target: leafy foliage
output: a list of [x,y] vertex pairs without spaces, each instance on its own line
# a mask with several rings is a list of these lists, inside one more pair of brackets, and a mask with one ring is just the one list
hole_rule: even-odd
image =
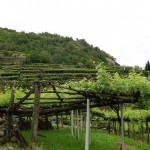
[[122,76],[117,73],[111,74],[111,73],[106,71],[105,67],[101,66],[103,65],[101,64],[96,67],[97,71],[97,77],[96,81],[91,81],[84,79],[78,82],[69,82],[68,85],[69,86],[74,89],[87,91],[88,92],[92,91],[93,92],[98,93],[103,92],[115,94],[127,93],[128,94],[133,93],[140,92],[141,97],[140,98],[139,104],[141,108],[148,107],[149,105],[150,87],[150,81],[148,81],[148,79],[140,74],[138,74],[133,71],[128,74],[129,75],[123,76]]
[[[146,110],[144,109],[140,110],[142,109],[134,109],[131,107],[124,107],[124,113],[123,115],[124,119],[128,119],[132,120],[136,119],[137,120],[144,120],[150,116],[150,109]],[[104,118],[111,119],[117,119],[117,115],[112,109],[111,111],[106,109],[92,108],[92,112],[98,114],[100,114],[102,116],[103,114]]]
[[[3,106],[1,107],[8,106],[8,105],[10,101],[11,93],[10,87],[5,87],[5,92],[3,93],[4,92],[0,92],[0,107]],[[15,92],[15,97],[14,101],[17,102],[17,98],[19,97],[23,97],[25,95],[23,91],[21,90],[23,89],[17,89],[16,87]]]
[[94,65],[93,62],[96,64],[100,64],[98,63],[103,62],[106,64],[110,64],[109,63],[108,59],[113,61],[115,65],[116,63],[115,58],[114,58],[102,50],[101,50],[97,47],[92,47],[94,46],[88,44],[84,39],[79,40],[79,39],[74,40],[71,38],[67,37],[63,37],[59,35],[47,33],[41,33],[37,34],[33,33],[17,32],[14,30],[12,30],[0,28],[0,50],[1,50],[5,51],[5,55],[12,55],[12,51],[18,51],[23,53],[26,55],[26,59],[25,63],[42,63],[61,64],[65,64],[76,65],[80,67],[91,67]]
[[147,71],[150,71],[150,62],[148,60],[145,66],[145,70]]

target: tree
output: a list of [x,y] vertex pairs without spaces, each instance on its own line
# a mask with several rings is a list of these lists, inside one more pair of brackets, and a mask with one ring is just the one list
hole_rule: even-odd
[[145,70],[147,71],[150,71],[150,62],[148,60],[145,66]]
[[[27,57],[24,63],[44,63],[59,64],[74,65],[79,64],[77,63],[82,64],[86,67],[96,66],[96,64],[103,62],[107,65],[109,65],[109,63],[108,59],[112,60],[114,63],[114,58],[105,52],[101,50],[97,47],[95,47],[89,44],[83,39],[79,40],[80,39],[74,40],[72,38],[60,36],[61,35],[46,33],[39,33],[37,34],[32,32],[28,33],[22,32],[17,32],[13,30],[6,29],[0,28],[0,52],[3,51],[12,51],[13,56],[15,53],[15,51],[20,52]],[[95,64],[93,64],[93,61],[95,61]],[[117,66],[116,60],[114,64],[116,64]]]

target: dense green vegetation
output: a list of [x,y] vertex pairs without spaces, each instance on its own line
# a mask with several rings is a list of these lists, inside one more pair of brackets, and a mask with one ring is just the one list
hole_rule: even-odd
[[[64,85],[64,87],[67,86],[71,87],[73,89],[81,90],[89,92],[95,92],[101,99],[102,97],[101,92],[104,92],[112,94],[122,94],[122,93],[126,94],[130,94],[138,92],[140,93],[140,99],[139,104],[138,102],[140,108],[147,108],[147,110],[150,106],[149,101],[150,85],[150,81],[148,81],[148,79],[140,74],[133,72],[131,72],[125,76],[122,76],[117,73],[112,73],[108,72],[102,64],[101,64],[97,66],[97,73],[96,80],[90,80],[85,78],[80,81],[71,81]],[[1,93],[1,100],[0,105],[7,105],[9,100],[10,91],[5,87],[2,88],[6,88],[6,89],[5,93]],[[22,89],[18,89],[18,87],[15,92],[16,92],[16,97],[22,97],[23,94]],[[60,73],[62,71],[68,71],[63,69],[62,69],[57,72],[58,73]],[[23,87],[23,85],[22,81],[19,86],[18,84],[19,87]],[[52,94],[48,96],[53,98]],[[104,99],[107,97],[105,94]],[[53,72],[55,69],[53,70],[52,68]],[[50,71],[52,70],[47,70]],[[75,69],[74,72],[76,71]],[[56,73],[55,76],[57,75]],[[132,102],[132,97],[131,100]]]
[[[124,113],[123,118],[126,120],[146,120],[146,117],[147,119],[150,115],[150,109],[137,109],[136,110],[135,105],[131,105],[133,106],[128,107],[130,106],[126,107],[128,106],[124,106]],[[116,113],[115,111],[106,109],[92,108],[92,113],[96,113],[98,116],[98,114],[102,116],[106,119],[114,120],[118,120],[116,119],[118,118]]]
[[147,71],[150,71],[150,62],[148,60],[145,66],[145,70]]
[[[133,71],[134,72],[131,72],[125,76],[119,75],[118,73],[114,73],[112,74],[105,69],[105,67],[101,64],[97,66],[97,76],[95,81],[83,79],[83,80],[76,82],[70,82],[66,85],[74,89],[81,90],[88,92],[94,92],[98,95],[96,96],[102,97],[101,92],[104,92],[112,94],[116,94],[118,95],[123,93],[126,94],[136,93],[139,92],[140,94],[139,107],[142,108],[149,108],[150,104],[149,100],[150,92],[150,81],[145,77]],[[105,95],[104,99],[106,97]],[[132,102],[132,99],[131,100]]]
[[[150,101],[149,103],[150,89],[150,81],[142,75],[149,76],[149,60],[147,63],[145,68],[146,72],[142,72],[140,68],[136,68],[131,72],[131,67],[124,67],[114,66],[111,68],[106,68],[101,65],[97,65],[97,77],[96,74],[96,70],[92,69],[86,69],[81,67],[91,67],[104,61],[104,65],[117,64],[114,58],[97,47],[90,45],[84,40],[73,40],[72,38],[55,35],[48,33],[41,33],[37,34],[33,33],[17,32],[13,30],[0,28],[0,59],[14,58],[16,59],[21,58],[25,63],[20,65],[15,64],[11,65],[1,61],[0,68],[0,73],[1,79],[5,80],[9,79],[10,80],[19,79],[23,81],[28,79],[39,80],[59,80],[70,79],[73,80],[66,84],[70,88],[83,91],[96,93],[101,98],[105,99],[106,98],[99,94],[103,92],[107,94],[133,94],[139,92],[140,94],[140,100],[138,104],[133,107],[124,107],[124,119],[145,119],[149,117]],[[39,137],[39,143],[42,149],[46,150],[52,147],[52,149],[63,149],[67,150],[74,149],[84,149],[84,132],[81,136],[81,139],[78,141],[69,134],[68,130],[63,130],[55,132],[51,131],[47,135],[47,131],[41,131],[41,134],[45,134],[47,138]],[[120,137],[107,135],[93,130],[92,135],[93,140],[90,147],[95,150],[100,147],[104,149],[118,149],[116,142],[120,140]],[[0,107],[6,107],[9,102],[11,93],[9,88],[2,85],[0,95],[1,96],[0,103]],[[111,111],[105,111],[93,108],[92,112],[102,114],[108,119],[117,119],[117,114]],[[19,100],[17,99],[24,96],[23,84],[15,89],[15,103]],[[138,149],[148,149],[146,145],[142,145],[126,140],[127,144],[133,145]],[[47,104],[40,104],[45,107],[53,105],[55,107],[59,105],[57,100],[52,100],[51,104],[44,100],[41,100],[41,102],[45,101]],[[68,101],[64,94],[59,94],[64,100],[64,106],[67,106],[67,103],[75,101],[72,100]],[[29,98],[32,100],[28,103],[24,103],[24,107],[31,107],[34,98],[33,94]],[[46,98],[52,97],[52,99],[57,97],[56,95],[51,93],[50,95],[44,93],[41,97]],[[82,80],[74,82],[76,78],[80,78],[87,77]],[[26,137],[29,135],[28,132],[24,132]],[[64,67],[66,64],[71,66],[68,68]],[[62,64],[62,66],[55,65],[53,66],[52,64]],[[51,67],[47,64],[42,64],[47,63],[51,64]],[[65,139],[69,139],[67,143]],[[75,68],[80,67],[82,68]]]
[[86,66],[84,67],[89,67],[93,66],[93,62],[96,64],[103,62],[106,64],[117,64],[114,58],[102,50],[101,50],[97,47],[92,47],[94,46],[88,44],[84,39],[80,39],[73,40],[72,38],[68,37],[63,37],[59,35],[47,33],[38,33],[40,34],[33,33],[17,32],[14,30],[10,30],[5,28],[0,28],[0,51],[2,51],[3,55],[6,56],[10,56],[14,55],[14,51],[20,52],[20,55],[26,55],[26,59],[25,62],[28,63],[41,63],[62,64],[71,64],[76,65],[81,67]]

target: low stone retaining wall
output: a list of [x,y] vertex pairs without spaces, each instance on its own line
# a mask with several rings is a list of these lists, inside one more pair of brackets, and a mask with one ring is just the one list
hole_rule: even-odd
[[0,119],[0,144],[4,144],[6,141],[6,131],[7,121],[5,116],[1,116]]

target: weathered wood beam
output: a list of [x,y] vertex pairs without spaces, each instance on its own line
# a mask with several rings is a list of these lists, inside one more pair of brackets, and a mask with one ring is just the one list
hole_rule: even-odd
[[60,97],[59,92],[58,94],[55,86],[55,85],[50,82],[49,83],[52,87],[58,98],[61,102],[63,102],[63,98]]
[[[69,98],[64,98],[64,100],[73,100],[71,99],[75,100],[78,99],[76,100],[80,99],[78,100],[82,99],[86,99],[83,97],[69,97],[71,98],[67,97]],[[48,97],[50,98],[45,97],[47,98],[39,98],[42,100],[59,100],[59,98],[54,98]],[[34,98],[28,98],[25,100],[34,100]],[[23,98],[18,98],[18,100],[21,100]]]
[[36,88],[32,88],[23,98],[21,98],[19,102],[17,102],[14,106],[14,110],[16,108],[21,104],[33,93],[34,93],[35,89]]
[[40,97],[41,93],[40,95],[41,90],[41,86],[39,82],[36,82],[35,85],[35,96],[34,105],[32,118],[31,129],[31,146],[34,150],[35,149],[37,140],[37,136],[38,122],[39,115],[40,105]]
[[[68,92],[64,92],[58,91],[56,92],[60,94],[61,93],[62,94],[75,95],[80,95],[78,93]],[[43,91],[40,93],[56,93],[53,91]]]
[[[41,108],[40,113],[40,115],[45,114],[49,114],[55,112],[61,112],[73,110],[78,109],[84,109],[86,108],[86,104],[83,104],[83,106],[80,102],[78,105],[75,105],[71,106],[73,105],[66,107],[62,107],[62,106],[58,108],[51,108],[47,109],[43,108],[45,107]],[[118,102],[112,101],[105,101],[107,102],[102,101],[102,102],[100,101],[99,103],[91,104],[90,106],[91,108],[96,107],[101,107],[114,105],[118,104]],[[17,108],[19,109],[13,110],[10,111],[14,114],[32,114],[33,110],[34,109],[25,109],[19,108],[21,109]],[[7,109],[8,108],[0,108],[0,113],[3,114],[1,113],[6,113]],[[132,103],[137,101],[133,101],[127,100],[129,101],[124,101],[124,103]]]

